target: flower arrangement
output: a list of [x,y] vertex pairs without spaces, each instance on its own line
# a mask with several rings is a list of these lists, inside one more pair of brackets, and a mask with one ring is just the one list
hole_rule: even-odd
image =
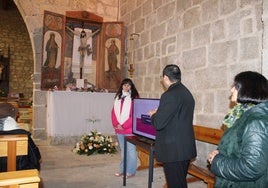
[[97,154],[116,153],[117,151],[115,145],[116,147],[116,143],[114,143],[112,137],[110,136],[105,136],[103,135],[99,132],[95,130],[91,130],[89,134],[88,135],[84,135],[82,136],[80,141],[77,143],[73,150],[73,152],[81,155],[84,154],[88,155]]

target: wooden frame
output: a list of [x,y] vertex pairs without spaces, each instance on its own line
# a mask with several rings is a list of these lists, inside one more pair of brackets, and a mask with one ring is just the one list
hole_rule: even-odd
[[58,88],[62,88],[62,75],[63,59],[64,41],[63,43],[64,35],[65,21],[65,17],[62,15],[47,11],[44,11],[43,32],[43,43],[41,71],[41,89],[46,90],[51,89],[56,87]]
[[103,24],[102,41],[102,45],[101,49],[102,51],[101,56],[102,58],[100,63],[97,76],[99,80],[99,87],[107,89],[111,92],[115,92],[119,88],[122,78],[122,74],[124,50],[124,43],[125,45],[124,36],[124,26],[123,22],[107,22]]

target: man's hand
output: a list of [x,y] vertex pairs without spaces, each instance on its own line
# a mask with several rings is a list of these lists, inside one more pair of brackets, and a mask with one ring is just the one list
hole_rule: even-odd
[[149,111],[148,114],[150,117],[154,114],[156,113],[157,109],[153,109]]

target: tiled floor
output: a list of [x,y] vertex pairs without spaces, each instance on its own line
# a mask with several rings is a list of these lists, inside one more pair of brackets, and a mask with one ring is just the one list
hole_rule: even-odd
[[[64,145],[52,146],[44,141],[35,141],[39,148],[42,156],[42,160],[40,174],[42,181],[42,188],[124,188],[122,178],[115,177],[113,173],[117,172],[120,159],[120,154],[118,153],[110,155],[103,154],[88,156],[73,154],[72,150],[73,146],[71,145]],[[136,176],[127,180],[125,188],[144,188],[148,187],[148,170],[137,171]],[[162,188],[165,183],[165,180],[162,168],[154,168],[154,180],[151,188]],[[206,188],[206,184],[202,182],[198,182],[196,183],[191,183],[187,186],[190,188]]]

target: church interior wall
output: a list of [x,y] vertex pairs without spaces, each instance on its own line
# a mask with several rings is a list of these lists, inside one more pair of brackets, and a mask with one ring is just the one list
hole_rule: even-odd
[[[223,117],[229,108],[229,101],[230,89],[233,80],[233,76],[239,72],[246,70],[259,71],[268,77],[267,33],[268,7],[266,2],[262,0],[251,1],[239,0],[228,1],[214,0],[190,0],[168,1],[136,0],[103,0],[87,1],[83,0],[73,1],[54,1],[46,0],[41,2],[26,0],[14,0],[25,23],[28,31],[32,47],[33,57],[33,100],[35,137],[46,139],[46,115],[47,91],[40,90],[40,79],[42,44],[42,27],[44,10],[63,14],[67,11],[77,11],[85,10],[103,17],[105,21],[123,21],[127,30],[126,35],[127,53],[124,64],[125,75],[129,76],[127,69],[130,63],[134,64],[134,74],[132,78],[142,97],[160,97],[163,90],[160,84],[159,77],[164,66],[171,63],[178,64],[182,71],[182,82],[193,92],[196,102],[194,123],[219,128]],[[129,40],[133,34],[133,40]]]

